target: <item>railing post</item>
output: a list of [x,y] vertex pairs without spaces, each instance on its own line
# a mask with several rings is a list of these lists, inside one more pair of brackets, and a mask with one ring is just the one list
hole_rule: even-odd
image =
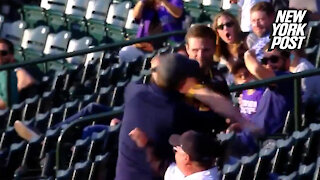
[[12,83],[10,82],[12,81],[11,76],[11,72],[12,70],[10,69],[8,69],[6,70],[7,74],[7,78],[6,76],[7,80],[7,85],[6,83],[7,87],[7,107],[11,107],[12,103],[10,102],[12,102],[11,95],[12,94],[11,89],[12,91],[11,86]]
[[301,119],[301,77],[300,79],[299,77],[294,79],[294,127],[295,131],[300,130],[301,122],[302,122]]

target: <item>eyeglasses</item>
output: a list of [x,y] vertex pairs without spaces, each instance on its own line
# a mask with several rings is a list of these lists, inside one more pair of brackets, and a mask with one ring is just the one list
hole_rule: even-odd
[[269,57],[265,57],[261,59],[261,63],[265,65],[268,64],[269,60],[271,63],[277,63],[279,61],[279,57],[277,56],[273,56],[275,55]]
[[229,28],[233,26],[234,24],[234,22],[230,22],[232,21],[228,22],[224,24],[219,25],[215,28],[222,30],[223,30],[224,26],[229,27]]
[[9,53],[7,50],[0,50],[0,56],[7,56]]

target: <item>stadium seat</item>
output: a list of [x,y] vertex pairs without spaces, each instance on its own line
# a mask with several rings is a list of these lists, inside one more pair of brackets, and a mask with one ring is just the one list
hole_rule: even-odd
[[[33,29],[26,29],[23,36],[21,46],[23,48],[22,50],[24,54],[25,60],[28,61],[33,60],[42,56],[42,53],[44,49],[48,34],[49,34],[49,27],[47,26],[39,26]],[[42,68],[42,64],[40,68],[41,70]]]
[[126,37],[129,39],[133,39],[135,38],[139,27],[139,23],[136,22],[133,16],[133,9],[130,9],[128,13],[128,16],[125,26]]
[[310,132],[310,136],[309,136],[305,145],[305,149],[302,162],[306,164],[308,164],[312,162],[317,158],[319,149],[320,133],[320,124],[317,124],[313,123],[309,125]]
[[87,9],[85,17],[89,22],[91,19],[105,21],[107,16],[109,7],[112,1],[110,0],[89,0]]
[[88,160],[84,162],[79,162],[75,164],[72,176],[72,179],[76,180],[87,179],[88,179],[90,173],[91,163],[92,165],[91,161]]
[[1,109],[0,112],[0,120],[1,118],[0,125],[0,129],[2,130],[6,128],[6,125],[8,121],[9,113],[10,112],[9,108],[5,108],[7,109]]
[[39,157],[41,159],[45,157],[47,153],[55,149],[58,137],[59,137],[61,129],[59,128],[55,128],[57,129],[48,129],[45,135],[44,140],[43,140],[41,149]]
[[293,139],[291,136],[290,138],[283,140],[285,139],[280,139],[276,141],[277,148],[276,153],[273,160],[272,164],[271,173],[283,174],[286,172],[287,168],[287,164],[289,157],[289,151],[291,150],[293,143]]
[[110,105],[113,99],[113,95],[114,87],[112,86],[108,86],[110,87],[104,87],[100,88],[100,90],[98,96],[96,100],[96,103],[102,104],[107,106],[111,106]]
[[298,178],[302,180],[306,179],[305,180],[311,179],[313,178],[316,164],[315,162],[308,165],[302,164],[300,164],[298,171]]
[[184,8],[187,13],[192,17],[193,22],[202,22],[203,15],[204,15],[203,13],[202,0],[184,0]]
[[131,1],[124,1],[120,3],[112,3],[109,8],[109,10],[106,21],[107,25],[106,23],[107,30],[106,28],[107,34],[107,36],[116,42],[125,40],[125,36],[124,27],[125,27],[128,16],[129,11],[130,7],[131,9],[132,3]]
[[27,98],[25,101],[25,106],[23,110],[22,115],[21,121],[28,120],[29,120],[34,117],[35,117],[38,104],[39,100],[39,95],[37,95],[32,98]]
[[65,119],[78,112],[79,102],[79,100],[78,99],[74,99],[76,100],[65,103],[65,106],[62,119],[64,121]]
[[68,180],[72,178],[73,170],[72,168],[64,170],[59,170],[57,171],[57,175],[56,180]]
[[14,122],[17,120],[21,120],[22,118],[22,114],[25,104],[25,102],[22,102],[18,104],[14,104],[10,110],[7,123],[7,127],[12,126],[13,126]]
[[260,149],[259,154],[258,161],[255,167],[254,175],[253,180],[268,179],[269,179],[269,176],[271,168],[271,163],[270,163],[274,155],[276,150],[275,145],[273,146],[271,146]]
[[[92,43],[92,38],[86,36],[79,39],[71,39],[68,46],[67,52],[72,52],[81,50],[89,48],[89,47]],[[72,57],[66,58],[66,61],[69,63],[73,64],[78,65],[82,63],[84,63],[84,56],[74,56]]]
[[222,178],[222,180],[232,180],[236,179],[236,177],[240,169],[240,162],[237,162],[233,164],[224,164],[222,172],[223,173]]
[[91,138],[89,137],[85,138],[87,139],[78,139],[75,144],[73,149],[71,157],[69,163],[69,168],[71,168],[77,162],[81,162],[86,161],[87,157],[88,150],[91,142]]
[[91,166],[89,177],[88,179],[91,180],[102,178],[102,179],[106,179],[106,178],[108,171],[105,167],[107,164],[110,158],[110,153],[106,152],[105,154],[101,155],[97,155],[94,160],[94,161]]
[[293,146],[289,154],[288,169],[287,169],[289,173],[290,173],[297,170],[302,159],[303,151],[304,153],[305,148],[304,143],[305,145],[306,141],[310,134],[310,129],[307,128],[302,131],[295,131],[292,135],[292,137],[294,140]]
[[37,109],[37,114],[41,113],[45,113],[50,110],[53,106],[54,103],[53,103],[55,95],[55,91],[46,91],[46,93],[45,91],[39,101],[39,103]]
[[239,9],[239,6],[236,4],[231,4],[229,0],[222,0],[222,9],[227,11],[232,14],[236,17],[237,17]]
[[50,116],[47,129],[48,129],[55,126],[57,124],[63,121],[65,119],[63,119],[65,108],[65,104],[62,104],[62,105],[58,107],[52,108],[50,115]]
[[80,38],[86,35],[87,35],[87,27],[85,19],[85,17],[88,5],[89,0],[68,0],[66,7],[65,13],[66,15],[67,26],[68,30],[72,32],[73,36],[73,38]]
[[15,59],[19,62],[24,61],[24,57],[22,53],[19,50],[21,46],[22,39],[25,28],[26,30],[27,24],[23,21],[19,20],[11,23],[4,23],[3,26],[1,34],[1,37],[6,39],[10,41],[14,44],[15,48],[15,53],[14,55]]
[[298,180],[298,174],[295,170],[295,172],[290,173],[292,174],[287,175],[283,175],[278,177],[279,180]]
[[45,112],[47,113],[40,113],[36,115],[35,120],[34,128],[38,130],[40,133],[45,134],[46,131],[48,126],[50,115],[50,111]]
[[91,136],[91,142],[90,144],[88,153],[87,157],[88,159],[86,160],[94,160],[95,156],[101,154],[105,149],[106,141],[108,141],[108,139],[109,135],[107,130],[104,130],[100,132],[94,132]]
[[66,29],[66,25],[65,14],[64,14],[66,7],[67,0],[42,0],[40,6],[44,9],[46,10],[47,22],[51,30],[51,32],[58,32],[64,29]]
[[205,21],[210,21],[210,23],[213,19],[212,18],[221,11],[221,4],[222,4],[220,0],[203,0],[202,4],[203,6],[203,10],[206,17]]
[[41,25],[45,25],[47,21],[45,13],[45,10],[38,6],[34,5],[30,5],[26,4],[27,5],[23,5],[23,6],[20,13],[22,17],[22,21],[23,20],[27,23],[27,27],[30,28],[34,28]]
[[90,94],[84,95],[83,99],[79,104],[79,108],[78,108],[79,110],[86,106],[90,103],[96,102],[98,95],[96,92],[92,94]]
[[239,172],[237,176],[237,180],[242,180],[251,179],[253,178],[255,165],[257,162],[258,158],[258,154],[254,154],[250,156],[245,156],[241,157],[241,161],[240,159],[241,164]]

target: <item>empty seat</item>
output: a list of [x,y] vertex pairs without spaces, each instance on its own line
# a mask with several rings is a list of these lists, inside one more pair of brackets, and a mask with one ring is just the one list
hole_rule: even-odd
[[5,23],[3,24],[3,28],[1,33],[1,37],[9,40],[16,46],[21,46],[21,43],[24,31],[25,30],[27,26],[25,22],[20,20],[10,23]]
[[277,146],[276,154],[275,155],[272,164],[271,172],[274,173],[283,174],[286,172],[287,168],[287,164],[289,157],[289,151],[291,150],[293,142],[293,138],[291,137],[285,140],[281,139],[277,140],[276,144]]
[[135,38],[139,27],[139,23],[136,22],[133,15],[133,9],[130,9],[128,13],[128,17],[125,25],[126,37],[130,39],[131,39]]
[[110,0],[90,0],[88,3],[88,5],[85,17],[88,20],[92,20],[90,19],[105,21],[107,16],[109,7],[111,2],[113,2]]
[[125,1],[120,3],[115,3],[111,4],[109,10],[108,15],[106,20],[107,26],[107,35],[114,41],[121,41],[125,40],[125,38],[124,27],[125,27],[128,16],[129,10],[131,8],[132,4],[133,3],[129,1]]
[[21,9],[21,13],[23,20],[28,24],[26,25],[30,28],[34,28],[40,25],[45,25],[47,20],[46,19],[45,10],[38,6],[34,5],[26,5],[28,4],[24,5],[23,6]]
[[255,165],[257,162],[258,158],[258,154],[254,154],[250,156],[245,156],[241,157],[240,163],[241,161],[241,166],[239,172],[237,176],[237,180],[242,180],[251,179],[253,178]]
[[2,27],[2,26],[4,22],[4,16],[0,14],[0,33],[1,35]]
[[66,14],[67,26],[69,30],[73,33],[73,37],[78,38],[82,37],[82,36],[86,35],[87,29],[86,23],[84,18],[86,14],[87,9],[89,0],[68,0],[66,7],[65,14]]
[[72,178],[73,180],[77,180],[88,179],[90,173],[91,163],[92,165],[91,161],[88,160],[84,162],[79,162],[75,164],[74,169],[72,176]]
[[232,180],[236,179],[236,177],[239,171],[240,167],[240,162],[236,162],[235,164],[225,164],[223,167],[223,171],[222,169],[223,174],[222,176],[222,180]]
[[42,0],[41,3],[41,7],[45,9],[46,9],[47,23],[50,27],[53,32],[58,32],[66,28],[66,21],[64,12],[65,12],[67,0]]
[[36,113],[39,100],[39,95],[37,95],[32,98],[27,98],[25,101],[25,106],[22,113],[22,117],[21,119],[22,121],[26,120],[30,120],[31,118],[35,117]]
[[93,180],[101,178],[103,179],[107,179],[108,171],[105,167],[108,162],[110,158],[110,153],[106,152],[108,153],[106,153],[102,155],[97,155],[94,160],[94,161],[91,166],[90,172],[88,180]]
[[[89,48],[89,47],[92,43],[92,38],[90,37],[83,37],[80,39],[74,39],[70,40],[68,47],[67,52],[72,52],[81,50]],[[75,56],[67,58],[66,57],[66,61],[69,63],[74,64],[79,64],[84,63],[84,56]]]
[[69,163],[69,168],[70,168],[77,162],[82,162],[86,160],[87,158],[88,150],[90,146],[91,141],[90,137],[85,138],[87,139],[81,139],[77,140],[73,149],[71,157]]
[[271,161],[276,151],[275,145],[271,146],[269,146],[265,148],[262,148],[259,152],[259,156],[258,161],[255,167],[254,175],[253,179],[256,180],[265,179],[269,179],[269,175],[271,170]]

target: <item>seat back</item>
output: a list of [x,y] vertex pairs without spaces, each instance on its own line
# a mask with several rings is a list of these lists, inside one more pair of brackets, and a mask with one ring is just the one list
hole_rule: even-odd
[[42,52],[44,48],[45,44],[49,31],[49,27],[45,26],[40,26],[34,29],[26,29],[23,36],[22,40],[21,47],[25,49],[30,49]]
[[48,36],[43,53],[46,54],[57,54],[61,53],[66,52],[69,41],[71,37],[71,32],[67,31],[62,31],[56,34],[50,33]]
[[104,21],[106,19],[108,12],[109,7],[111,2],[111,0],[90,0],[88,4],[88,6],[85,17],[87,18],[85,19],[91,19],[102,20]]
[[132,2],[128,1],[125,1],[120,3],[114,4],[116,3],[111,4],[109,10],[106,22],[108,23],[106,24],[110,24],[121,27],[124,27],[126,23],[129,11],[132,5]]
[[11,41],[14,45],[19,46],[21,45],[21,43],[24,31],[26,28],[26,22],[20,20],[10,23],[4,23],[3,25],[3,29],[1,33],[1,37],[7,39]]
[[[72,52],[89,48],[92,42],[92,38],[90,37],[86,37],[86,36],[79,39],[74,39],[70,40],[68,47],[67,52]],[[75,57],[66,58],[67,62],[74,64],[78,64],[83,63],[84,59],[84,56],[73,56]]]
[[68,15],[74,15],[84,17],[87,10],[87,8],[89,0],[68,0],[66,7],[65,14]]
[[42,0],[40,6],[45,9],[48,10],[52,10],[56,11],[63,12],[65,11],[66,7],[67,0]]

